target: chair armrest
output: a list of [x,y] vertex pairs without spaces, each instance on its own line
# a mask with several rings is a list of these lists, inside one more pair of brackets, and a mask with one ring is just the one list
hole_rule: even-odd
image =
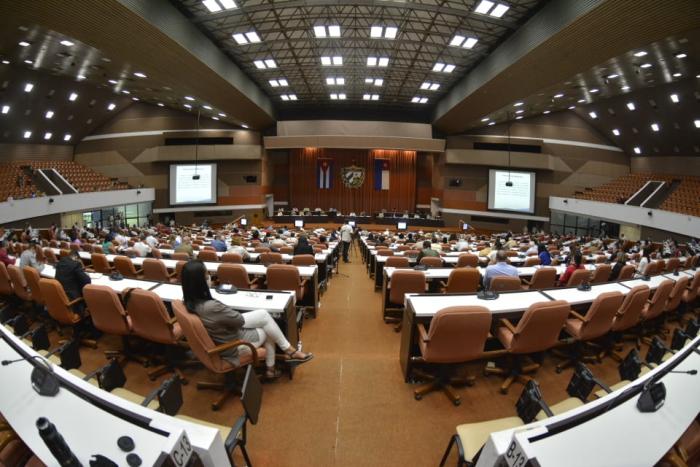
[[503,319],[503,317],[500,321],[502,325],[509,329],[511,332],[515,333],[516,331],[516,330],[512,323],[506,319]]
[[83,297],[79,297],[67,303],[67,306],[72,306],[82,301],[83,301]]
[[581,315],[575,311],[574,310],[570,310],[570,314],[576,318],[582,321],[585,321],[585,317]]
[[141,269],[137,269],[135,268],[137,274],[142,274],[143,271],[141,267]]
[[423,323],[417,323],[417,328],[419,335],[420,340],[424,342],[429,342],[430,340],[428,336],[427,332]]
[[307,282],[308,284],[308,279],[303,279],[300,283],[299,287],[302,288],[306,287]]
[[171,272],[173,273],[168,273],[168,277],[171,278],[172,278],[176,277],[177,273],[176,271]]
[[230,349],[236,347],[243,345],[248,347],[251,351],[253,358],[253,365],[257,366],[258,362],[258,357],[256,349],[250,342],[242,340],[235,340],[224,343],[206,351],[210,355],[216,354]]
[[168,321],[168,324],[172,326],[173,325],[176,323],[177,323],[177,319],[175,317],[171,317]]
[[445,288],[447,288],[447,283],[443,281],[440,281],[440,287]]
[[527,285],[531,285],[532,283],[532,282],[527,280],[527,279],[522,278],[521,281],[522,284]]

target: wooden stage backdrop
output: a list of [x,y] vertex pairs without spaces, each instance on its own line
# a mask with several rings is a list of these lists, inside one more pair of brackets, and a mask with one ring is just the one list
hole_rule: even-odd
[[[354,210],[358,215],[362,212],[377,212],[382,209],[414,212],[416,204],[416,151],[339,149],[319,148],[304,148],[291,151],[289,161],[289,197],[290,207],[315,209],[317,207],[324,209],[335,208],[345,214]],[[343,167],[357,166],[365,169],[365,178],[363,184],[358,188],[349,188],[344,185],[340,175]],[[375,190],[375,159],[387,160],[389,165],[389,190]],[[319,188],[318,176],[319,168],[319,159],[328,161],[331,167],[331,189]]]

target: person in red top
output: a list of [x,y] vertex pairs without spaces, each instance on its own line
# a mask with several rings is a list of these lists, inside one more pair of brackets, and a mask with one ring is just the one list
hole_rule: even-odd
[[580,252],[576,252],[573,257],[573,259],[567,267],[564,273],[560,276],[559,283],[560,286],[566,286],[571,276],[575,270],[580,269],[584,269],[582,262],[582,255]]
[[15,264],[16,260],[16,258],[10,258],[8,254],[8,252],[6,248],[6,242],[2,241],[1,243],[0,241],[0,262],[4,263],[6,266],[13,265]]

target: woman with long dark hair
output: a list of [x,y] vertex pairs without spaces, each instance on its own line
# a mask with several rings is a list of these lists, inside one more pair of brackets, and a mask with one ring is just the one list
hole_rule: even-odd
[[313,247],[309,244],[308,239],[306,235],[300,235],[297,244],[294,248],[293,253],[295,255],[308,254],[313,255],[314,253]]
[[[205,265],[200,260],[190,260],[183,268],[181,275],[184,302],[189,312],[197,314],[200,318],[209,335],[215,343],[220,344],[234,340],[246,340],[256,347],[264,346],[266,350],[266,369],[265,378],[274,379],[281,375],[275,368],[275,345],[279,346],[282,351],[286,354],[288,363],[297,364],[305,363],[313,358],[313,354],[299,351],[290,345],[277,324],[266,310],[262,309],[241,313],[230,307],[212,298],[206,278],[207,272]],[[235,365],[239,365],[239,352],[246,352],[248,347],[239,347],[222,353],[223,358]]]

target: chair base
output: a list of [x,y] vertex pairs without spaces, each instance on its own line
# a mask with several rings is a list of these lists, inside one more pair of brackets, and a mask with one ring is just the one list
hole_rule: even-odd
[[573,345],[573,347],[570,353],[566,353],[553,349],[551,352],[565,360],[556,365],[555,369],[556,373],[561,373],[564,369],[575,365],[579,362],[594,363],[601,363],[602,361],[598,354],[586,355],[584,348],[585,345],[593,346],[586,342],[576,341]]
[[532,378],[526,375],[526,373],[534,373],[541,365],[538,363],[533,363],[526,365],[522,365],[517,361],[509,368],[496,368],[484,367],[484,375],[486,376],[494,374],[506,377],[500,388],[501,394],[507,394],[510,387],[515,381],[524,385],[534,378]]
[[220,391],[221,393],[217,399],[213,403],[212,401],[211,407],[213,411],[218,411],[223,405],[229,397],[235,396],[240,393],[234,389],[229,387],[227,384],[219,382],[197,382],[197,389],[199,390],[204,389]]
[[435,380],[414,390],[414,396],[415,400],[421,400],[423,396],[433,391],[442,390],[447,397],[455,406],[459,406],[461,403],[461,399],[454,389],[453,384],[460,384],[469,386],[473,386],[475,381],[475,377],[469,377],[464,380],[458,380],[446,381],[436,377]]

